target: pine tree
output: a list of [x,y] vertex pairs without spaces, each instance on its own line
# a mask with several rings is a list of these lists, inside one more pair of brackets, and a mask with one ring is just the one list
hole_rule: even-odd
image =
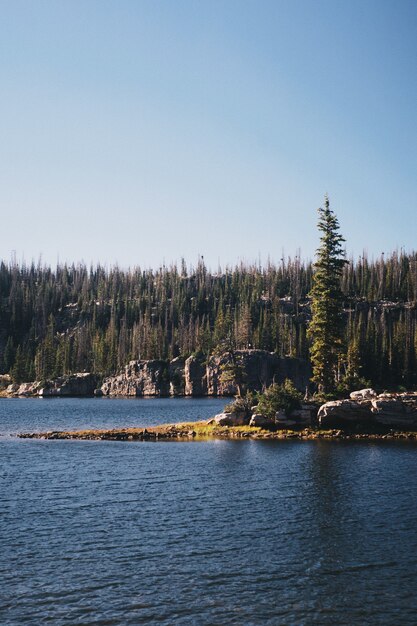
[[27,375],[25,357],[20,345],[19,345],[16,352],[16,355],[14,364],[10,371],[10,374],[14,383],[21,383],[27,380]]
[[344,266],[348,261],[344,257],[342,244],[345,240],[339,232],[339,221],[329,205],[329,200],[326,194],[323,208],[318,208],[319,217],[318,228],[321,232],[320,245],[316,254],[316,261],[314,265],[313,282],[311,293],[312,301],[311,305],[312,317],[308,331],[308,335],[311,342],[310,352],[313,371],[313,380],[318,386],[320,392],[331,393],[336,387],[341,358],[344,350],[343,341],[343,294],[341,288],[341,279]]

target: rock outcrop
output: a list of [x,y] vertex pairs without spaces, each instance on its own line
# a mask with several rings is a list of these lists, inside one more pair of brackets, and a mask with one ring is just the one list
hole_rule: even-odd
[[377,397],[377,394],[373,389],[369,388],[351,392],[350,395],[350,399],[353,400],[357,401],[364,400],[371,400],[376,397]]
[[93,396],[95,388],[97,387],[98,377],[90,373],[77,373],[71,375],[59,377],[55,379],[42,382],[37,381],[32,383],[10,384],[6,391],[10,396],[29,396],[52,397],[80,397]]
[[101,389],[102,395],[109,396],[168,396],[170,391],[169,369],[167,361],[157,360],[142,360],[129,362],[118,375],[106,378],[103,382]]
[[181,396],[185,395],[185,377],[184,368],[185,370],[184,358],[178,357],[170,361],[168,368],[169,384],[169,392],[171,396]]
[[275,423],[277,427],[282,429],[291,428],[303,428],[314,425],[317,411],[315,405],[303,404],[299,409],[295,409],[288,415],[283,411],[278,411],[275,416]]
[[411,430],[417,428],[417,392],[400,393],[394,394],[385,393],[378,395],[372,390],[368,389],[357,392],[353,392],[348,400],[340,400],[326,403],[320,407],[318,414],[318,420],[321,427],[326,428],[338,426],[358,426],[371,425],[407,429]]
[[[231,362],[230,354],[210,357],[208,361],[199,356],[191,356],[185,360],[181,356],[170,361],[160,360],[137,360],[129,362],[117,375],[105,378],[100,388],[97,389],[98,378],[89,373],[80,373],[62,377],[42,383],[38,382],[7,385],[6,394],[13,396],[145,396],[235,396],[239,390],[236,381],[226,382],[223,373],[224,368]],[[251,391],[260,391],[275,382],[280,383],[287,378],[291,379],[299,390],[304,390],[308,383],[310,372],[308,364],[302,360],[288,357],[279,358],[276,354],[260,350],[244,350],[235,352],[235,357],[238,361],[245,387]]]
[[202,359],[193,356],[190,356],[185,363],[185,396],[200,396],[207,395],[207,376],[206,367]]
[[[283,383],[285,379],[289,378],[300,391],[304,391],[309,382],[311,374],[309,365],[304,360],[288,357],[280,357],[274,353],[261,350],[243,350],[235,352],[235,358],[241,367],[245,386],[252,391],[261,391],[274,383]],[[222,377],[222,371],[232,360],[227,353],[221,356],[212,356],[208,361],[206,370],[207,386],[207,395],[232,396],[238,394],[238,387],[236,383],[223,382]]]
[[[232,359],[228,353],[224,355],[210,357],[207,362],[201,357],[191,356],[184,361],[181,356],[169,362],[159,360],[149,361],[132,361],[116,375],[105,379],[100,391],[101,395],[120,396],[207,396],[235,396],[238,392],[238,386],[235,381],[225,382],[222,372]],[[304,391],[311,373],[308,364],[302,360],[288,357],[279,358],[276,354],[260,350],[243,350],[235,352],[235,358],[239,361],[245,386],[252,391],[260,391],[275,382],[282,383],[286,378],[290,378],[297,388]]]
[[222,413],[215,416],[207,423],[212,424],[216,424],[220,426],[241,426],[248,425],[250,420],[249,416],[242,412],[235,413]]
[[249,426],[254,427],[259,427],[265,429],[272,429],[275,425],[274,421],[267,417],[261,414],[256,414],[256,413],[250,418],[249,425]]

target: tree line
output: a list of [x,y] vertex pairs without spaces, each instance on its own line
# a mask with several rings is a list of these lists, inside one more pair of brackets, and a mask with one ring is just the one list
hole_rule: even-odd
[[[0,263],[0,373],[10,373],[15,381],[40,380],[79,371],[89,371],[105,375],[112,374],[132,359],[167,359],[199,353],[204,358],[223,349],[258,348],[309,360],[311,344],[307,331],[311,316],[313,265],[298,256],[261,266],[245,264],[210,272],[201,258],[194,268],[183,261],[178,265],[162,266],[156,270],[135,268],[126,270],[114,267],[59,264],[55,269],[41,264]],[[338,365],[341,369],[341,377],[365,380],[378,387],[388,388],[417,386],[417,254],[399,251],[370,260],[366,254],[343,265],[340,278],[342,315],[341,336],[345,346],[345,358]]]

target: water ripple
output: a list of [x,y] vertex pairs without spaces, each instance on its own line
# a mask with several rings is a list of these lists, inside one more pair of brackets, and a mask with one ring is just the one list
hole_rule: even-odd
[[204,442],[185,446],[177,443],[127,446],[114,443],[17,441],[6,437],[0,441],[2,492],[0,508],[0,624],[7,626],[52,624],[56,626],[129,625],[147,624],[207,626],[216,625],[352,625],[411,626],[416,624],[417,544],[417,485],[413,477],[417,469],[417,450],[413,444],[381,443],[380,447],[359,444],[335,445],[331,442]]

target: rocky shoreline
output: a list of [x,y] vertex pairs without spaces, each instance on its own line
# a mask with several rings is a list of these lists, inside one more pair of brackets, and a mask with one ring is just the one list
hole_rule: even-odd
[[[132,360],[115,375],[103,378],[90,373],[77,373],[49,380],[9,384],[2,394],[7,397],[87,397],[92,396],[127,397],[180,397],[184,396],[201,397],[207,396],[218,397],[233,397],[240,391],[236,382],[225,379],[221,372],[231,363],[231,354],[215,355],[207,359],[202,356],[178,357],[170,361],[158,360]],[[309,365],[303,360],[290,357],[280,357],[274,353],[261,350],[239,350],[234,353],[234,358],[239,361],[246,388],[250,391],[261,391],[274,383],[281,383],[286,379],[291,379],[300,391],[304,391],[309,382],[311,373]]]

